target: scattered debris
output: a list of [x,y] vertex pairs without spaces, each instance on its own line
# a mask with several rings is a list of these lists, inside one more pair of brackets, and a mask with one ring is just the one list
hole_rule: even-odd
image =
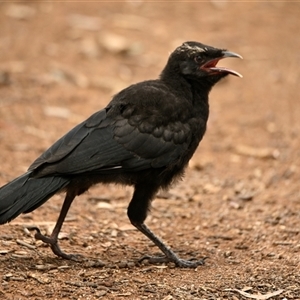
[[279,150],[270,148],[259,148],[243,145],[237,145],[235,149],[238,154],[252,157],[266,159],[270,158],[272,159],[276,159],[278,158],[280,154]]
[[6,16],[21,20],[27,20],[33,17],[36,13],[36,9],[30,6],[25,5],[21,4],[11,4],[6,7],[5,12]]
[[90,59],[99,58],[100,56],[100,50],[98,45],[95,39],[91,37],[85,37],[87,38],[83,38],[80,43],[80,53],[85,57]]
[[[24,61],[14,60],[10,61],[9,61],[1,63],[1,68],[3,73],[8,73],[9,79],[12,73],[21,73],[25,71],[26,70],[26,66]],[[4,77],[6,76],[8,75],[4,75]]]
[[49,135],[47,132],[41,129],[31,126],[27,125],[29,126],[25,126],[23,130],[25,130],[23,131],[34,136],[36,136],[40,138],[46,139]]
[[110,52],[115,53],[119,53],[128,51],[129,47],[130,49],[130,44],[128,40],[125,37],[110,33],[105,33],[107,34],[101,34],[99,37],[99,42],[103,48]]
[[116,54],[137,55],[141,54],[143,50],[143,48],[141,44],[137,42],[133,42],[122,36],[116,34],[110,33],[102,33],[99,37],[99,42],[102,47],[106,50],[112,53]]
[[32,250],[36,249],[37,248],[33,245],[31,245],[24,241],[18,239],[16,240],[17,244],[24,246]]
[[46,106],[43,108],[45,116],[57,117],[66,119],[70,117],[71,113],[69,109],[64,107],[50,106]]
[[261,192],[265,188],[264,184],[260,181],[256,180],[253,180],[249,182],[242,181],[238,181],[234,186],[234,191],[237,196],[238,199],[248,201],[252,200],[254,196],[255,196]]
[[121,90],[126,87],[126,83],[125,82],[114,77],[114,78],[106,76],[105,78],[103,77],[96,77],[90,79],[90,87],[93,88],[100,89],[106,92],[112,93],[113,94]]
[[57,266],[53,264],[45,264],[41,265],[36,265],[35,264],[34,269],[41,271],[46,271],[50,270],[57,269]]
[[2,86],[6,86],[11,84],[11,82],[10,73],[7,71],[1,71],[0,69],[0,87]]
[[74,28],[92,31],[99,31],[101,28],[101,23],[100,18],[96,17],[89,16],[80,14],[70,14],[67,19],[70,26]]
[[110,21],[112,25],[112,26],[125,29],[136,30],[142,30],[149,24],[149,20],[147,18],[136,15],[128,14],[120,14],[118,13],[113,15],[111,20]]
[[97,208],[104,209],[112,210],[114,209],[113,205],[107,202],[98,202],[97,204]]
[[68,82],[73,84],[81,88],[88,88],[89,84],[89,79],[83,74],[78,71],[76,71],[70,67],[56,64],[57,65],[53,67],[48,75],[49,79],[55,82],[59,83],[64,82]]
[[242,290],[236,289],[225,289],[228,291],[233,291],[237,292],[243,296],[248,298],[260,300],[266,300],[279,295],[285,290],[279,290],[271,293],[265,294],[251,294]]
[[27,274],[29,278],[31,278],[35,279],[38,283],[43,284],[47,284],[51,283],[51,282],[50,278],[49,278],[44,275],[38,274],[39,273],[28,272]]

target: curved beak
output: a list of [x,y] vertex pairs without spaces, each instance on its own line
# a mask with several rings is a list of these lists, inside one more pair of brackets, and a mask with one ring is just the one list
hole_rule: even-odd
[[224,58],[231,57],[233,57],[242,59],[244,58],[240,55],[231,51],[223,50],[222,53],[221,57],[213,59],[207,62],[203,65],[202,64],[201,68],[206,70],[213,75],[213,74],[220,73],[224,73],[231,74],[238,77],[243,77],[241,74],[235,71],[224,67],[220,67],[216,66],[219,61],[220,60]]
[[240,55],[234,52],[229,51],[225,50],[226,51],[222,51],[223,56],[221,57],[223,58],[230,57],[234,57],[242,59],[244,58]]

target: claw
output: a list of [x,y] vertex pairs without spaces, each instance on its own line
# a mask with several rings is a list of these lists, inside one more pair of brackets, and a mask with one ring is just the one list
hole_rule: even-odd
[[188,260],[181,259],[176,257],[177,258],[169,258],[165,256],[150,256],[146,255],[139,259],[139,261],[140,263],[147,259],[150,264],[156,264],[167,263],[172,262],[176,264],[176,266],[184,268],[195,268],[201,265],[204,265],[206,260],[208,257],[201,258],[200,260],[196,259],[197,258],[192,258]]
[[65,259],[75,261],[81,261],[83,260],[83,256],[76,254],[67,254],[61,250],[58,244],[57,239],[58,238],[48,237],[42,234],[39,228],[35,226],[30,226],[26,228],[31,231],[31,230],[35,230],[36,231],[35,235],[35,239],[43,241],[45,243],[50,245],[50,247],[54,254]]

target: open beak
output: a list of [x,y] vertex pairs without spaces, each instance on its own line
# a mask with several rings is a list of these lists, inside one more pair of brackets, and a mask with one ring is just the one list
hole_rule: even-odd
[[220,60],[224,58],[230,57],[234,57],[242,59],[244,58],[240,55],[236,53],[229,51],[224,51],[226,50],[222,51],[222,55],[221,57],[210,60],[201,66],[201,70],[202,69],[206,71],[212,75],[220,73],[225,73],[234,75],[242,78],[243,76],[239,73],[233,70],[223,67],[218,67],[216,66],[219,61]]

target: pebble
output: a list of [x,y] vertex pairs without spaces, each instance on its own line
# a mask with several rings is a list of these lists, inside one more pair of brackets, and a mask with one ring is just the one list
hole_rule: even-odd
[[85,15],[79,14],[72,14],[68,16],[67,20],[70,26],[74,28],[92,31],[99,31],[101,28],[101,22],[99,18],[97,17],[93,17]]
[[26,5],[20,4],[11,4],[7,6],[5,11],[5,15],[19,20],[27,20],[33,17],[36,13],[36,12],[35,8]]

